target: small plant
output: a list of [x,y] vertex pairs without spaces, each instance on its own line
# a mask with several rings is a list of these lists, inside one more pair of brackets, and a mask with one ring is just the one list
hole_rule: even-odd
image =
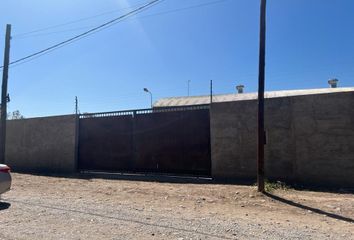
[[265,191],[268,192],[273,192],[275,190],[287,190],[291,188],[283,182],[280,181],[272,182],[268,180],[266,180],[265,183]]

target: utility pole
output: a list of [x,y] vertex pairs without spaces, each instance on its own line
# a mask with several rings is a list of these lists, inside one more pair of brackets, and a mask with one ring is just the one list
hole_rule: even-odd
[[190,96],[190,84],[191,80],[188,80],[188,96]]
[[9,62],[10,49],[11,31],[11,25],[7,23],[6,28],[5,44],[4,59],[3,69],[2,84],[1,106],[1,117],[0,126],[1,124],[0,131],[0,163],[5,163],[5,158],[6,136],[6,127],[7,109],[7,105],[8,95],[7,90]]
[[210,104],[212,104],[213,100],[213,80],[210,80]]
[[265,192],[264,183],[264,149],[265,141],[266,135],[265,137],[264,120],[264,99],[265,77],[265,53],[266,31],[266,0],[261,0],[260,15],[260,37],[259,60],[259,77],[258,82],[259,86],[258,93],[258,145],[257,168],[257,183],[259,192]]
[[78,98],[79,97],[75,96],[75,114],[78,115]]

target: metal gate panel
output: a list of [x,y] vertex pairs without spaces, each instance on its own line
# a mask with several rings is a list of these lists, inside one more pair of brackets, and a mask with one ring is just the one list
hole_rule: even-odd
[[133,167],[133,152],[132,129],[132,116],[128,115],[126,116],[91,118],[80,119],[79,128],[79,169],[84,170],[120,171],[130,171]]
[[80,119],[79,136],[79,170],[85,170],[118,172],[152,172],[178,174],[201,175],[210,176],[211,172],[210,133],[210,124],[209,109],[192,109],[182,110],[178,109],[150,110],[138,110],[134,111],[105,113],[86,115]]
[[210,139],[209,116],[208,110],[198,110],[196,111],[188,111],[170,112],[154,113],[143,115],[138,115],[135,119],[135,143],[138,150],[137,155],[138,162],[145,166],[149,166],[148,171],[164,173],[189,174],[198,175],[210,175]]

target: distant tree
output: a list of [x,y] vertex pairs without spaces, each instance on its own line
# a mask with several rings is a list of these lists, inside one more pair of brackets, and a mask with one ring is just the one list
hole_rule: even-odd
[[24,119],[25,117],[21,114],[19,110],[14,110],[16,111],[10,112],[7,114],[7,119],[13,120],[18,119]]

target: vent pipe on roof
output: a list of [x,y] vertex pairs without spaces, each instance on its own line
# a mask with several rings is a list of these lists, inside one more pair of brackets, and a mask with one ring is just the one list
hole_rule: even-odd
[[331,79],[327,82],[329,83],[331,88],[337,88],[337,83],[338,85],[339,80],[334,78],[335,79]]
[[244,92],[244,85],[237,85],[236,88],[238,93],[241,94]]

